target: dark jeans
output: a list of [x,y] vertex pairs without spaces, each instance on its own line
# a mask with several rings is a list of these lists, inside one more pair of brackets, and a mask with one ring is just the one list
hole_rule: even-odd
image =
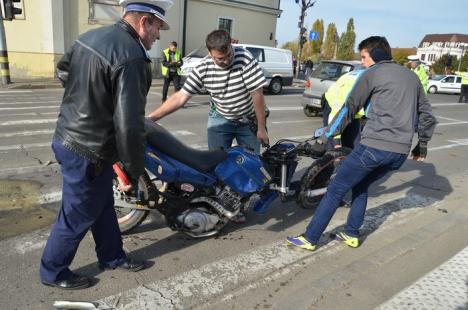
[[117,267],[126,261],[126,255],[123,250],[122,240],[115,213],[112,184],[113,170],[110,164],[98,166],[68,150],[58,140],[54,140],[51,146],[60,165],[63,178],[62,205],[56,221],[53,225],[42,256],[40,268],[40,277],[42,281],[53,282],[67,279],[72,275],[69,267],[77,251],[79,244],[90,228],[96,245],[95,249],[100,267]]
[[222,148],[227,149],[232,146],[233,139],[235,139],[239,145],[252,150],[258,154],[260,151],[260,143],[254,133],[250,129],[248,124],[241,123],[228,120],[217,113],[215,109],[211,109],[209,113],[207,128],[208,142],[208,148],[211,150]]
[[359,228],[362,226],[367,205],[368,193],[368,189],[371,184],[382,177],[390,171],[399,169],[407,158],[407,154],[403,154],[379,150],[374,148],[359,144],[343,162],[338,169],[336,175],[331,181],[327,188],[327,191],[316,210],[314,215],[306,230],[305,235],[306,239],[312,243],[317,244],[321,235],[325,230],[339,205],[346,193],[352,190],[352,199],[351,208],[347,220],[345,231],[349,236],[359,237]]
[[464,103],[468,103],[468,83],[467,85],[463,85],[461,86],[461,90],[459,100],[458,102],[460,103],[463,102],[463,96],[464,98]]
[[173,82],[174,87],[175,91],[179,91],[181,89],[180,82],[180,75],[179,75],[175,72],[169,72],[167,76],[164,79],[164,81],[162,93],[162,101],[164,102],[167,98],[168,89],[171,81]]

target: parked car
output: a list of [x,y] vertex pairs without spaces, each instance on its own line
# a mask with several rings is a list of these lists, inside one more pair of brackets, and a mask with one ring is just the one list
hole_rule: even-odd
[[[293,82],[293,71],[292,54],[290,50],[276,48],[264,46],[245,44],[233,44],[233,46],[240,46],[248,50],[258,61],[268,82],[265,87],[273,94],[281,94],[283,86],[290,86]],[[200,61],[204,57],[208,54],[206,47],[201,47],[188,54],[183,60],[184,63],[181,69],[181,73],[184,79]]]
[[461,83],[462,79],[460,76],[452,75],[447,75],[438,80],[436,80],[430,79],[428,83],[428,92],[432,94],[437,93],[444,93],[459,94],[461,90]]
[[325,103],[325,99],[324,94],[333,83],[341,76],[346,73],[363,68],[359,61],[345,61],[332,60],[328,61],[322,61],[306,81],[306,85],[301,102],[305,116],[315,116],[322,110]]

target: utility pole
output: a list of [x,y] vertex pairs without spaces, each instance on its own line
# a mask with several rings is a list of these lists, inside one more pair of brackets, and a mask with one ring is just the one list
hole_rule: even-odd
[[[306,33],[307,29],[305,28],[304,27],[304,17],[305,19],[307,9],[313,6],[316,2],[317,1],[307,0],[300,0],[301,2],[300,6],[301,8],[301,14],[299,19],[298,28],[299,26],[299,31],[298,50],[296,60],[297,60],[296,69],[296,78],[298,77],[300,65],[300,61],[302,56],[302,49],[304,44],[307,40]],[[295,0],[296,1],[299,5],[299,0]]]
[[458,67],[457,71],[460,72],[462,59],[464,55],[464,52],[466,45],[465,43],[462,43],[462,48],[460,58],[458,65]]
[[0,71],[2,80],[2,84],[6,86],[7,85],[11,83],[9,68],[8,56],[7,49],[5,32],[3,20],[4,20],[2,15],[0,11]]

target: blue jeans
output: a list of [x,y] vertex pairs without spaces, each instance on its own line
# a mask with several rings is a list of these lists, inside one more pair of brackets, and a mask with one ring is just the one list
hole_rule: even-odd
[[222,148],[229,149],[232,145],[234,137],[239,145],[252,150],[258,154],[260,151],[260,143],[254,133],[249,128],[248,124],[228,120],[223,117],[212,108],[209,113],[207,129],[208,141],[208,147],[210,150]]
[[359,228],[362,226],[367,205],[368,195],[368,189],[371,184],[382,177],[390,171],[399,169],[407,158],[406,154],[397,153],[380,150],[359,144],[343,162],[338,169],[336,175],[332,180],[327,188],[327,191],[316,210],[314,215],[306,230],[305,235],[306,239],[313,244],[317,244],[321,235],[328,225],[331,219],[343,198],[348,191],[352,190],[352,199],[351,208],[348,216],[345,230],[346,234],[355,237],[359,237]]
[[95,249],[100,267],[117,267],[126,261],[126,255],[123,250],[122,240],[114,208],[114,202],[112,185],[113,171],[111,164],[99,166],[81,157],[65,148],[60,141],[54,139],[52,146],[56,159],[60,165],[63,178],[62,205],[58,217],[53,225],[41,259],[40,272],[41,280],[49,283],[68,279],[72,274],[69,268],[82,239],[90,228],[96,245]]

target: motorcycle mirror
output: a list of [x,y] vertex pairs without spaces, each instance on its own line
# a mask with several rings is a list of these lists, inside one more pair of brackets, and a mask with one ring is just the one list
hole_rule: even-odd
[[321,127],[323,128],[319,128],[314,131],[314,138],[318,138],[322,136],[325,132],[326,127]]

